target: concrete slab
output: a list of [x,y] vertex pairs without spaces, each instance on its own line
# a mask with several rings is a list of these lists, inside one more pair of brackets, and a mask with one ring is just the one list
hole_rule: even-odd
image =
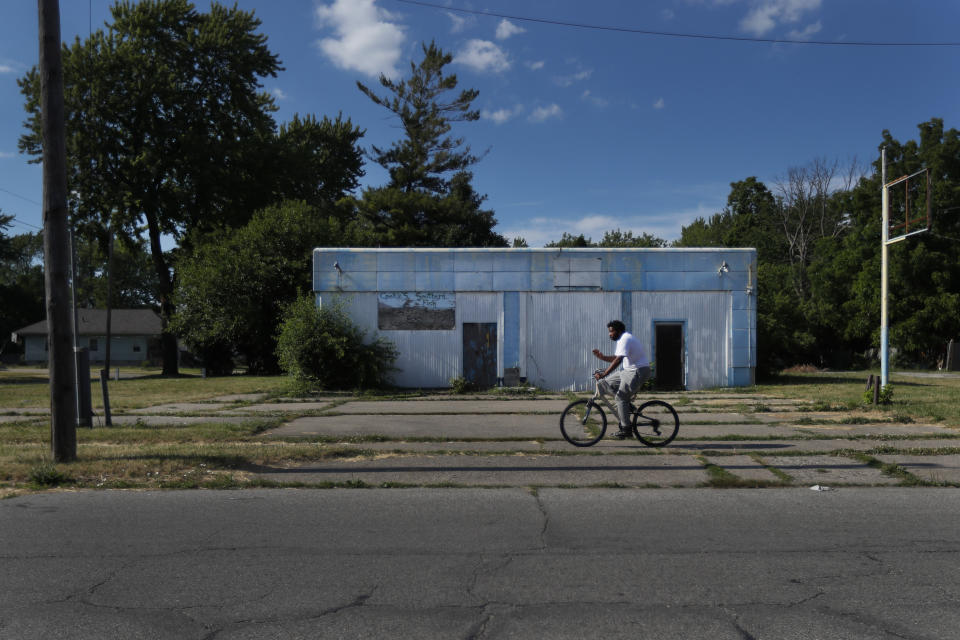
[[755,437],[770,437],[768,436],[787,438],[797,436],[799,432],[795,429],[789,426],[758,424],[688,424],[681,416],[681,423],[677,439],[702,438],[714,438],[726,435],[733,435]]
[[330,401],[325,401],[321,402],[282,402],[258,404],[246,406],[236,407],[222,411],[222,415],[240,415],[252,413],[291,413],[317,411],[323,410],[330,406]]
[[794,423],[798,421],[810,420],[825,421],[839,421],[852,415],[861,415],[843,411],[777,411],[775,412],[761,412],[752,414],[758,421],[767,422]]
[[681,424],[681,429],[685,425],[693,423],[708,424],[748,423],[756,421],[756,416],[761,414],[729,412],[697,412],[689,411],[689,407],[684,407],[676,408]]
[[231,405],[221,402],[185,402],[183,403],[172,403],[152,406],[131,410],[127,413],[140,414],[158,415],[172,413],[201,413],[217,411]]
[[507,400],[511,401],[522,400],[565,400],[569,402],[566,395],[557,393],[547,394],[521,393],[506,393],[500,394],[496,393],[488,394],[472,394],[454,395],[449,393],[447,394],[434,394],[412,397],[408,399],[412,400],[435,401],[488,401]]
[[877,459],[887,463],[898,464],[912,474],[929,481],[941,483],[960,483],[960,455],[939,455],[923,456],[894,454],[895,455],[875,455]]
[[336,413],[351,414],[433,414],[440,413],[447,414],[522,413],[545,412],[556,413],[557,417],[570,402],[566,399],[554,400],[417,400],[383,401],[354,401],[335,407]]
[[690,398],[695,405],[711,407],[714,406],[735,406],[741,404],[751,407],[760,404],[772,407],[786,407],[791,408],[810,405],[810,401],[779,398],[762,398],[750,396],[745,397],[743,396],[733,397]]
[[846,457],[814,455],[816,456],[763,456],[762,459],[765,463],[778,469],[789,475],[797,485],[842,485],[846,484],[867,485],[888,485],[899,484],[899,480],[882,473],[881,471],[862,462]]
[[[939,425],[910,424],[902,425],[888,423],[875,425],[852,425],[842,424],[820,425],[793,425],[794,429],[801,433],[806,433],[816,435],[831,434],[839,437],[880,436],[914,437],[924,435],[932,435],[955,436],[960,435],[960,431]],[[956,444],[960,444],[959,439]]]
[[[577,452],[588,454],[604,454],[647,453],[652,450],[636,441],[620,441],[608,438],[587,449],[578,450],[564,440],[457,441],[429,442],[398,441],[349,443],[345,445],[365,450],[392,452],[400,451],[412,453],[437,452],[502,452],[557,453],[566,454]],[[724,454],[763,453],[785,453],[830,452],[844,450],[869,451],[879,444],[869,440],[839,440],[773,440],[745,441],[698,441],[694,442],[674,441],[664,451],[670,453],[684,452],[694,454],[705,452],[720,452]],[[884,447],[893,446],[901,448],[906,452],[919,448],[936,448],[942,446],[953,446],[957,444],[938,440],[916,440],[918,441],[884,442]],[[717,455],[717,460],[725,457]]]
[[782,480],[763,465],[750,456],[740,455],[733,455],[731,456],[711,456],[707,458],[709,462],[726,470],[737,477],[747,480],[758,480],[764,482],[777,482]]
[[499,415],[493,416],[478,414],[446,415],[381,415],[369,414],[344,416],[319,416],[298,418],[264,434],[283,436],[312,436],[317,435],[336,436],[384,435],[396,438],[415,437],[436,437],[456,440],[466,438],[538,438],[557,439],[561,438],[558,415]]
[[377,460],[333,461],[264,470],[256,475],[277,482],[319,483],[359,481],[376,485],[386,482],[417,484],[451,484],[475,486],[586,486],[609,484],[628,486],[694,486],[706,482],[707,477],[703,467],[692,456],[680,455],[621,456],[565,456],[560,458],[548,456],[465,456],[453,458],[447,456],[427,457],[423,456],[382,458]]
[[244,394],[232,394],[214,397],[210,399],[213,402],[222,402],[226,403],[245,402],[257,402],[266,398],[268,394],[264,393],[248,393]]

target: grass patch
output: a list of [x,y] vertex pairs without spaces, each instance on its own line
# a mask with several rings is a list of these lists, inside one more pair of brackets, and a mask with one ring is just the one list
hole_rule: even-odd
[[793,484],[794,478],[785,472],[778,468],[767,464],[758,453],[749,453],[749,457],[762,466],[780,480],[784,484]]
[[30,469],[28,477],[29,483],[36,488],[49,488],[74,483],[74,479],[65,472],[49,461],[45,461],[36,465]]
[[739,477],[725,469],[708,461],[703,455],[698,455],[694,457],[704,468],[708,476],[708,481],[703,486],[715,488],[753,488],[776,487],[783,486],[784,482],[773,480],[748,479]]
[[[127,369],[122,369],[120,381],[109,381],[110,406],[112,411],[122,411],[171,402],[194,402],[206,400],[219,396],[252,393],[282,394],[290,385],[288,378],[281,376],[255,376],[241,375],[201,378],[198,373],[186,373],[176,378],[166,378],[151,370],[140,378],[123,378],[123,373]],[[0,372],[0,407],[7,409],[38,408],[49,408],[49,382],[45,373],[33,374],[14,369]],[[91,397],[95,413],[102,413],[102,397],[98,370],[91,370]],[[139,369],[132,369],[140,374],[145,372]]]
[[883,474],[899,479],[902,486],[935,486],[935,483],[928,482],[911,473],[901,466],[894,463],[886,463],[879,460],[867,453],[861,452],[851,452],[849,456],[873,468],[879,469]]
[[[960,404],[954,400],[960,396],[960,376],[939,378],[915,377],[905,373],[893,372],[890,376],[890,384],[897,389],[892,403],[876,410],[898,420],[903,417],[909,417],[918,422],[941,422],[948,426],[960,427]],[[862,406],[862,396],[865,382],[871,371],[835,372],[795,373],[776,376],[764,383],[742,390],[793,399],[814,400],[825,405],[844,407],[850,409]]]

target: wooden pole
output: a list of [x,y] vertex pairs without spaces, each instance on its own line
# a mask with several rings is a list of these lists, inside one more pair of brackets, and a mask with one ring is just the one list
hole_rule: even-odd
[[108,249],[108,276],[106,322],[106,340],[104,366],[101,372],[101,382],[103,397],[105,426],[112,426],[112,419],[109,398],[108,383],[111,360],[111,347],[112,337],[111,326],[112,304],[113,261],[114,247],[114,234],[113,221],[110,220],[110,233]]
[[75,368],[71,330],[71,308],[68,284],[70,268],[70,237],[67,219],[67,192],[64,99],[59,7],[58,0],[38,0],[39,42],[39,65],[41,84],[41,105],[43,152],[43,202],[45,289],[48,335],[51,420],[51,452],[55,462],[76,460],[76,427],[77,417]]

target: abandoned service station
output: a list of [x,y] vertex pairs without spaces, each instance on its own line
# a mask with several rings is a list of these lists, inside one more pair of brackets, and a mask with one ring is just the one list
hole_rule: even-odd
[[659,389],[693,389],[753,385],[756,365],[756,249],[716,248],[613,249],[601,248],[430,249],[362,249],[316,248],[313,255],[313,287],[318,305],[340,304],[358,327],[391,340],[400,350],[393,382],[403,388],[448,388],[451,379],[462,377],[484,387],[529,383],[548,390],[592,390],[592,371],[602,364],[591,353],[594,348],[611,355],[614,349],[605,324],[617,318],[647,347]]

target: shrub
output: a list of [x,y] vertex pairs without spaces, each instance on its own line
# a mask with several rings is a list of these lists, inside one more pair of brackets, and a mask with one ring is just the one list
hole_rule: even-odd
[[462,377],[454,377],[449,380],[453,394],[463,394],[468,393],[474,390],[474,384],[470,381]]
[[31,469],[29,475],[29,480],[34,486],[41,487],[53,487],[65,484],[71,484],[75,481],[64,472],[60,470],[51,462],[47,461],[43,461]]
[[280,366],[302,388],[338,389],[383,387],[389,385],[389,375],[394,369],[393,364],[398,356],[398,349],[387,339],[377,336],[369,343],[365,341],[365,332],[353,324],[341,306],[334,304],[317,308],[311,296],[302,296],[285,308],[277,339],[277,355]]
[[[879,405],[887,405],[892,403],[893,389],[891,385],[886,385],[881,388],[878,395]],[[863,400],[865,404],[873,404],[873,387],[863,392]]]

